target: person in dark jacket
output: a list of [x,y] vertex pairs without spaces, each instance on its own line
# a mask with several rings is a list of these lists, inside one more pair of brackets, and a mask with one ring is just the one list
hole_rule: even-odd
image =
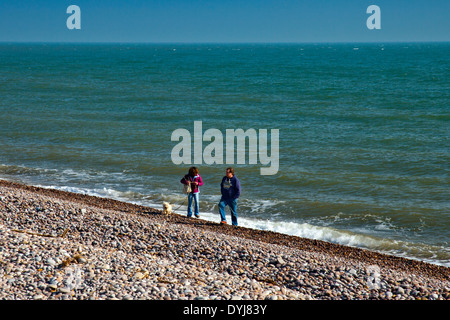
[[188,202],[187,217],[192,217],[192,204],[194,199],[194,211],[195,217],[200,218],[199,211],[199,194],[200,192],[199,187],[203,185],[202,177],[199,174],[199,170],[195,167],[191,167],[188,174],[183,177],[180,182],[186,185],[190,184],[191,188],[191,192],[188,195]]
[[219,211],[221,219],[221,223],[226,224],[225,208],[228,205],[230,208],[232,222],[232,225],[236,226],[238,225],[237,218],[237,200],[239,197],[241,192],[241,188],[239,179],[234,175],[234,169],[230,167],[226,169],[226,176],[223,177],[221,184],[221,199],[219,203]]

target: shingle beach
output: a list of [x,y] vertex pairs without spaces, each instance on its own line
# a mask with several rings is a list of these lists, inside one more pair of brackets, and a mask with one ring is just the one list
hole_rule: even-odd
[[392,300],[450,300],[450,270],[446,267],[329,243],[271,232],[232,226],[174,214],[165,217],[159,210],[114,200],[36,187],[0,180],[0,300],[224,300],[367,300],[371,299]]

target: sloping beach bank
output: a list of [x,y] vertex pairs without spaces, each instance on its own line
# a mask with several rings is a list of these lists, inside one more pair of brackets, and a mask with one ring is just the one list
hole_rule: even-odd
[[380,299],[407,300],[411,299],[450,300],[450,269],[445,267],[320,241],[242,227],[223,226],[213,222],[177,215],[165,216],[155,209],[108,199],[31,186],[0,180],[0,299],[7,300],[87,299],[104,300],[114,299],[183,300],[203,299],[214,300],[244,299],[299,300],[341,300],[348,299],[357,300]]

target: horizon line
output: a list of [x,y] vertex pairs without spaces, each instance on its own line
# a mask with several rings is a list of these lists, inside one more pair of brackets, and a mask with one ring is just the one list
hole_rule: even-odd
[[275,42],[275,41],[235,41],[237,42],[225,41],[221,42],[195,41],[144,41],[41,41],[37,40],[25,41],[20,40],[4,41],[0,40],[0,44],[16,43],[17,44],[90,44],[150,44],[173,45],[181,45],[179,44],[187,45],[191,44],[196,45],[215,45],[222,44],[220,45],[228,44],[233,45],[256,44],[283,44],[287,45],[306,44],[363,44],[406,43],[450,43],[450,40],[424,40],[402,41],[391,40],[383,41],[319,41],[315,42],[309,41],[302,42],[286,41]]

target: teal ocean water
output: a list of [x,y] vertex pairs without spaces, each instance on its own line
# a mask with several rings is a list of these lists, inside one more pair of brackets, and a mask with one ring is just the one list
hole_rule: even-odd
[[[243,189],[238,204],[239,225],[246,227],[277,231],[450,266],[450,43],[319,44],[30,44],[4,43],[0,45],[0,178],[42,186],[108,197],[159,208],[164,200],[178,206],[184,202],[180,180],[191,165],[173,163],[170,152],[178,142],[170,140],[173,131],[183,128],[194,134],[194,121],[202,121],[202,130],[217,129],[225,135],[227,129],[279,129],[279,168],[275,175],[260,175],[261,163],[233,164]],[[196,164],[204,181],[200,196],[200,209],[203,219],[219,221],[220,182],[228,164],[208,163]],[[176,212],[185,215],[185,205]]]

